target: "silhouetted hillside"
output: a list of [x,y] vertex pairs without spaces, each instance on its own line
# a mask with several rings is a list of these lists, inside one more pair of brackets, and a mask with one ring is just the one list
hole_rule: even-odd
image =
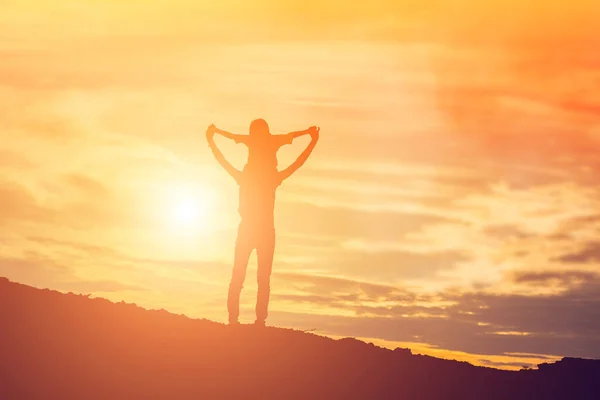
[[196,320],[162,311],[149,311],[133,305],[33,288],[0,278],[0,399],[215,399],[219,398],[280,399],[580,399],[600,398],[600,360],[565,359],[553,364],[542,364],[539,370],[513,372],[473,366],[469,364],[410,354],[406,349],[388,350],[352,339],[335,340],[297,331],[276,328],[230,327],[205,320]]

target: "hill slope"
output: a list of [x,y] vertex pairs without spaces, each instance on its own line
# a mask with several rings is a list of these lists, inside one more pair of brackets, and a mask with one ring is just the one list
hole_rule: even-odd
[[0,278],[0,399],[110,399],[160,398],[179,399],[193,398],[310,399],[365,399],[369,398],[434,399],[569,399],[600,398],[600,360],[564,359],[554,364],[542,364],[539,370],[514,372],[473,366],[465,363],[414,355],[403,349],[392,351],[351,339],[335,340],[301,332],[277,328],[231,327],[205,320],[196,320],[162,311],[148,311],[133,305],[33,288]]

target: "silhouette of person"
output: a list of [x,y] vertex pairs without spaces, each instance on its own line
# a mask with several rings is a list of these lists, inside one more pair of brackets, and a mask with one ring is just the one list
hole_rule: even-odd
[[[264,326],[268,313],[268,306],[270,294],[270,279],[274,254],[275,240],[274,215],[275,193],[279,185],[305,163],[318,141],[320,128],[313,126],[305,131],[295,132],[285,135],[271,135],[265,120],[256,120],[251,123],[249,138],[240,138],[249,148],[249,159],[243,171],[239,171],[228,162],[214,142],[214,133],[221,133],[233,139],[246,135],[234,135],[217,129],[214,125],[210,125],[206,132],[208,144],[218,162],[235,180],[239,186],[239,209],[240,221],[235,245],[234,264],[228,294],[227,305],[230,325],[237,325],[239,314],[239,300],[246,274],[249,258],[253,250],[256,249],[258,263],[257,278],[258,289],[256,307],[256,325]],[[281,171],[277,170],[276,153],[280,143],[289,144],[294,138],[304,134],[310,134],[311,142],[293,163]]]
[[260,166],[276,168],[278,164],[276,155],[279,148],[292,143],[293,139],[309,133],[310,127],[309,130],[299,131],[276,135],[271,134],[267,122],[263,119],[256,119],[250,123],[250,135],[235,134],[222,130],[212,125],[214,132],[233,140],[237,143],[245,144],[249,148],[248,161],[248,167]]

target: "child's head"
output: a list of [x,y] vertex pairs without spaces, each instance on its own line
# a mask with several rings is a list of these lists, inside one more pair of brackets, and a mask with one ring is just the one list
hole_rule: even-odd
[[269,127],[267,123],[264,119],[257,119],[253,121],[250,123],[249,133],[251,136],[262,137],[266,137],[264,136],[270,135]]

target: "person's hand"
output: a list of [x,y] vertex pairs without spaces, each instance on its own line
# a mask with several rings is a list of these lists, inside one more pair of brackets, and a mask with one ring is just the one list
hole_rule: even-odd
[[210,124],[206,131],[206,136],[208,140],[211,140],[214,136],[216,131],[216,127],[214,124]]
[[319,136],[320,127],[313,126],[308,129],[310,135],[313,140],[318,140]]

